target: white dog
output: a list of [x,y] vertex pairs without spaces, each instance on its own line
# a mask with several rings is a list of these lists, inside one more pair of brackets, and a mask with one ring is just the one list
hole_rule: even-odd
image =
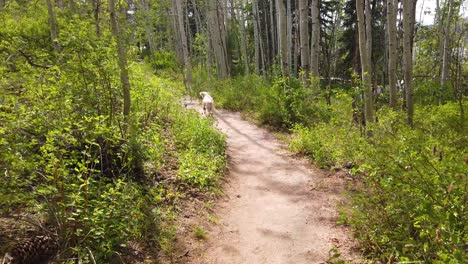
[[211,95],[207,92],[200,92],[200,96],[202,97],[203,115],[207,116],[207,112],[209,116],[213,116],[213,107],[214,101]]

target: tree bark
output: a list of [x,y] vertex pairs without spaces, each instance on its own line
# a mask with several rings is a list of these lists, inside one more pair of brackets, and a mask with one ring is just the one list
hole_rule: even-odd
[[308,13],[309,15],[308,8],[308,0],[299,0],[299,15],[300,45],[301,65],[302,73],[303,71],[302,77],[304,85],[307,87],[309,83],[309,76],[310,68],[309,63],[310,59],[309,54],[309,32]]
[[[373,101],[371,81],[372,79],[371,75],[370,62],[370,55],[367,48],[369,42],[368,38],[372,38],[370,35],[366,35],[370,31],[366,28],[372,26],[367,24],[368,19],[365,19],[364,14],[364,0],[356,0],[356,7],[358,28],[359,44],[360,57],[362,73],[362,84],[364,92],[364,111],[366,123],[369,122],[369,123],[374,122],[374,116]],[[368,0],[366,0],[366,9],[368,6]]]
[[450,56],[450,31],[451,19],[453,11],[453,6],[454,0],[449,0],[448,3],[448,12],[447,17],[445,23],[443,44],[442,45],[442,62],[440,80],[440,103],[443,103],[442,96],[444,87],[446,86],[446,83],[448,79],[448,68]]
[[277,32],[275,29],[275,24],[274,7],[275,9],[274,1],[276,0],[269,0],[270,5],[269,6],[270,16],[270,20],[271,48],[270,60],[273,61],[277,53],[277,48],[278,48],[276,32]]
[[58,40],[59,31],[55,13],[54,6],[52,2],[52,0],[47,0],[48,18],[50,33],[51,41],[55,51],[58,53],[60,52],[60,46]]
[[142,5],[143,7],[144,25],[146,36],[150,50],[150,53],[153,54],[157,51],[157,46],[155,38],[155,34],[152,27],[152,23],[150,17],[150,8],[151,8],[150,4],[148,0],[141,0]]
[[183,0],[177,0],[175,1],[177,13],[178,29],[179,29],[178,33],[181,41],[183,58],[186,72],[186,83],[189,89],[190,89],[192,81],[192,71],[191,60],[188,48],[188,44],[187,37],[185,29],[184,14],[184,9],[181,2]]
[[288,50],[287,43],[287,31],[286,12],[286,8],[283,0],[276,0],[277,16],[279,50],[281,62],[282,73],[284,77],[288,77],[290,73],[289,70],[289,64],[288,55],[287,48]]
[[229,71],[227,56],[226,33],[224,23],[224,19],[221,12],[219,4],[217,0],[210,0],[208,10],[208,22],[211,39],[212,46],[213,48],[217,66],[218,78],[224,79],[228,77]]
[[315,78],[321,77],[319,75],[319,61],[320,55],[319,57],[320,47],[320,24],[319,17],[320,13],[319,8],[319,0],[312,0],[311,9],[312,25],[311,48],[311,58],[310,60],[311,76]]
[[398,6],[398,0],[387,0],[387,33],[389,46],[388,53],[388,68],[389,88],[390,100],[389,105],[394,109],[396,109],[397,103],[397,78],[396,74],[398,57],[397,50],[397,37],[396,18],[396,14]]
[[254,45],[255,70],[255,74],[259,75],[260,73],[260,39],[259,28],[258,19],[257,4],[257,0],[253,0],[252,4],[253,18],[254,38]]
[[415,6],[414,4],[416,0],[407,0],[403,2],[403,49],[404,71],[405,88],[406,98],[407,120],[408,125],[412,127],[413,125],[414,106],[413,99],[412,79],[413,73],[412,49],[413,35],[413,31],[415,20]]
[[287,54],[286,55],[288,59],[289,71],[291,73],[293,73],[293,68],[292,57],[294,53],[293,39],[293,35],[292,28],[293,30],[292,21],[291,4],[291,0],[286,0],[286,15],[287,35],[287,46],[288,48],[286,50]]
[[117,43],[117,47],[119,62],[120,74],[120,78],[122,87],[124,103],[123,109],[124,121],[123,132],[126,134],[129,122],[130,106],[131,101],[130,94],[130,84],[129,79],[127,57],[127,53],[123,39],[120,32],[117,21],[117,14],[115,10],[115,5],[114,0],[108,0],[108,5],[110,16],[111,31]]
[[240,34],[241,42],[242,48],[241,46],[243,60],[244,64],[244,72],[247,76],[248,75],[250,74],[248,57],[247,48],[247,43],[245,31],[245,24],[244,5],[244,0],[240,0],[240,10],[239,8],[240,16]]
[[94,20],[96,31],[96,35],[99,39],[101,36],[100,19],[101,8],[102,2],[101,4],[101,0],[94,0],[93,2],[93,6]]

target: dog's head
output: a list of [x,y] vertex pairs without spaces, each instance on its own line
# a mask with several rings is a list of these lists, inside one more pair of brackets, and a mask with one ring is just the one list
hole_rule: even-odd
[[203,98],[209,93],[206,92],[200,92],[200,97]]

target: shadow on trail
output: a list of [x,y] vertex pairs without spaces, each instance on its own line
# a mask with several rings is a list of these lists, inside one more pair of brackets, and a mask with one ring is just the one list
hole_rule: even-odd
[[252,143],[261,148],[277,156],[281,156],[281,155],[275,152],[275,148],[270,148],[257,142],[256,140],[247,134],[246,134],[242,132],[237,128],[231,124],[231,123],[221,116],[221,114],[215,113],[215,117],[218,119],[222,120],[228,127],[237,133],[245,138]]

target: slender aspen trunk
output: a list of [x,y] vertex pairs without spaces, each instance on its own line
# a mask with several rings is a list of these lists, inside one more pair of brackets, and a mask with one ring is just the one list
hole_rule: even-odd
[[286,15],[287,39],[287,44],[286,55],[288,59],[288,63],[289,67],[288,71],[292,73],[293,72],[293,68],[292,58],[294,46],[293,45],[292,21],[291,4],[291,0],[286,0]]
[[258,19],[257,4],[257,0],[253,0],[252,4],[253,12],[253,17],[254,37],[254,41],[255,47],[254,45],[255,70],[255,74],[259,75],[260,73],[261,64],[260,47],[260,36]]
[[265,2],[263,8],[264,6],[263,18],[263,25],[264,23],[266,41],[264,46],[264,50],[263,55],[264,53],[264,58],[263,60],[265,64],[264,68],[266,72],[266,70],[271,63],[271,38],[269,34],[270,31],[268,29],[268,17],[266,14],[266,5]]
[[243,60],[244,64],[244,72],[247,76],[248,75],[250,74],[248,57],[247,48],[247,43],[245,31],[245,24],[244,5],[244,0],[240,0],[240,11],[239,9],[240,15],[239,14],[240,20],[240,34],[241,42],[242,48],[241,46]]
[[309,63],[310,59],[309,52],[309,34],[308,11],[308,0],[299,0],[299,19],[300,41],[301,68],[303,72],[302,78],[305,86],[309,86],[309,76],[310,68]]
[[403,2],[403,49],[404,71],[404,75],[406,95],[407,121],[408,125],[412,127],[413,125],[414,106],[413,99],[412,79],[413,73],[412,49],[413,33],[413,24],[415,23],[414,18],[414,4],[415,0],[407,0]]
[[226,37],[226,33],[224,23],[224,19],[221,8],[217,0],[210,0],[208,8],[208,22],[210,34],[210,38],[211,42],[214,52],[217,68],[218,78],[224,79],[228,77],[229,72],[227,56]]
[[287,31],[286,12],[286,8],[284,4],[283,0],[276,0],[277,15],[278,35],[279,51],[281,62],[281,67],[283,76],[285,77],[289,76],[288,52],[287,51],[288,47],[287,46]]
[[398,0],[387,0],[387,31],[389,47],[388,60],[388,76],[389,80],[390,106],[394,109],[396,109],[397,103],[397,78],[396,74],[398,57],[397,50],[397,37],[396,18],[396,14],[398,6]]
[[155,38],[155,34],[152,29],[152,23],[149,17],[150,7],[150,3],[146,0],[141,0],[142,5],[144,10],[143,11],[144,21],[145,25],[144,26],[146,35],[150,50],[151,55],[152,54],[157,50],[157,46]]
[[372,37],[366,34],[370,31],[366,29],[372,25],[367,25],[367,22],[364,16],[364,0],[356,0],[357,21],[358,25],[359,45],[360,57],[362,72],[362,84],[364,91],[364,111],[366,123],[374,122],[374,114],[372,92],[372,86],[371,81],[372,81],[369,55],[367,47],[369,42],[367,39]]
[[441,93],[439,99],[440,97],[440,103],[444,103],[442,101],[442,93],[448,79],[448,68],[450,56],[451,54],[449,44],[450,46],[450,29],[451,19],[453,11],[453,5],[454,1],[453,0],[449,0],[448,3],[448,12],[447,17],[445,22],[444,37],[442,47],[442,60],[440,80],[440,85]]
[[52,0],[47,0],[48,18],[49,25],[50,31],[51,42],[56,52],[59,53],[60,51],[60,46],[58,40],[58,35],[59,33],[58,26],[54,9],[54,4],[53,6]]
[[266,60],[264,42],[262,31],[262,27],[260,21],[260,14],[259,10],[258,1],[256,1],[257,22],[258,28],[259,39],[260,51],[261,72],[265,72],[266,66]]
[[271,44],[271,60],[274,61],[275,57],[276,57],[278,44],[277,43],[276,29],[275,25],[274,6],[274,1],[276,0],[269,0],[270,5],[269,6],[270,20],[270,24]]
[[99,39],[101,36],[100,22],[101,4],[102,6],[101,0],[97,0],[93,1],[93,6],[94,20],[96,31],[96,35]]
[[320,27],[319,14],[320,16],[319,9],[319,0],[312,0],[311,9],[312,25],[311,48],[311,52],[310,56],[311,56],[310,62],[311,76],[315,78],[319,77],[319,68],[320,36]]
[[122,87],[124,103],[123,109],[124,121],[123,132],[126,133],[128,128],[129,121],[130,107],[131,98],[130,97],[130,86],[128,70],[127,56],[125,47],[117,21],[117,14],[115,10],[115,5],[114,0],[109,0],[108,5],[110,16],[111,31],[117,43],[117,47],[119,62],[120,74],[120,78]]
[[190,54],[189,54],[187,38],[185,27],[184,18],[184,10],[181,1],[183,0],[177,0],[175,1],[177,13],[178,29],[179,29],[178,33],[181,41],[183,58],[186,72],[186,83],[189,89],[190,89],[191,84],[192,80],[192,70]]

